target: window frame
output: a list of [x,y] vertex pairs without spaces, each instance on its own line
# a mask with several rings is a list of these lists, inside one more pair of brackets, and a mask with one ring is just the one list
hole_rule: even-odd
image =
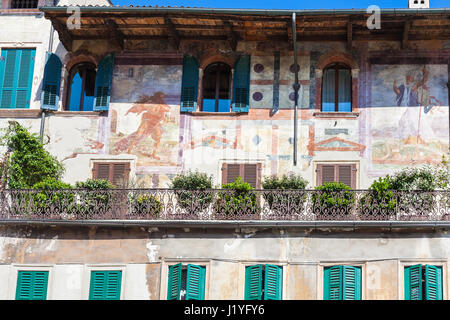
[[14,276],[9,276],[9,286],[12,290],[9,291],[9,300],[16,300],[16,296],[18,287],[17,287],[19,271],[27,271],[48,272],[47,285],[46,300],[53,300],[53,286],[54,280],[53,282],[54,273],[53,269],[54,265],[36,264],[37,265],[27,264],[13,264],[10,271]]
[[[97,65],[91,61],[81,61],[71,66],[68,72],[66,88],[67,88],[67,92],[65,97],[63,106],[65,111],[76,112],[90,112],[94,111],[95,99],[96,91],[95,93],[96,85],[96,80],[98,69]],[[93,103],[92,110],[84,111],[84,94],[85,90],[87,69],[83,69],[84,71],[82,77],[82,85],[80,95],[81,93],[80,101],[80,105],[78,110],[70,110],[71,89],[73,80],[72,76],[72,72],[80,65],[89,65],[93,66],[95,71],[94,88],[94,99]]]
[[[189,265],[194,265],[205,268],[204,281],[204,296],[203,300],[209,300],[209,284],[210,274],[209,276],[210,268],[210,261],[200,260],[168,260],[162,261],[161,265],[162,269],[161,275],[160,298],[168,301],[169,276],[169,268],[174,265],[181,264],[183,268]],[[187,299],[183,301],[188,301]],[[193,299],[189,301],[194,301]]]
[[[246,299],[248,300],[257,300],[261,301],[274,300],[283,300],[285,292],[284,293],[285,283],[285,267],[283,264],[275,263],[257,263],[253,264],[246,264],[244,267],[244,301],[246,298],[247,292],[247,284],[251,281],[247,279],[247,268],[261,266],[261,273],[262,273],[260,281],[260,286],[261,290],[260,295],[261,299]],[[279,299],[266,299],[267,293],[266,289],[267,281],[266,274],[267,276],[267,267],[278,267],[281,272],[280,279],[281,283],[279,286]]]
[[[201,74],[201,79],[198,80],[201,81],[200,89],[201,87],[200,104],[201,112],[212,112],[220,114],[222,113],[231,112],[232,108],[233,74],[233,68],[226,63],[221,61],[216,61],[218,62],[213,62],[206,66]],[[228,111],[224,112],[219,111],[220,91],[220,74],[221,76],[220,70],[216,73],[215,94],[215,108],[214,106],[215,111],[204,111],[205,89],[205,74],[209,68],[214,67],[212,66],[217,65],[229,68],[228,83],[228,99],[222,99],[225,100],[229,100]]]
[[120,300],[126,300],[126,291],[127,265],[119,263],[120,264],[89,264],[85,265],[82,281],[82,285],[81,290],[82,300],[89,300],[90,295],[91,279],[91,271],[121,271],[122,275],[121,280],[121,285]]
[[[321,87],[321,101],[320,112],[337,112],[341,113],[344,112],[353,112],[353,91],[352,86],[353,80],[351,67],[344,63],[338,62],[334,62],[329,64],[323,69],[323,73]],[[350,77],[350,90],[349,94],[350,98],[350,111],[339,111],[339,70],[348,70]],[[334,111],[323,111],[324,97],[324,81],[323,81],[326,70],[330,69],[334,69],[335,73],[334,86]]]
[[[422,269],[427,265],[433,265],[431,266],[441,267],[442,273],[442,300],[447,300],[448,298],[447,289],[448,291],[448,281],[446,281],[448,278],[448,265],[446,259],[407,259],[398,261],[398,293],[399,291],[398,300],[405,300],[406,296],[405,287],[405,267],[408,267],[420,264],[422,265]],[[422,294],[425,295],[425,293]]]
[[324,288],[325,274],[325,268],[336,266],[342,266],[361,267],[361,280],[360,278],[361,286],[361,295],[360,300],[365,300],[366,296],[366,281],[367,277],[366,276],[367,262],[363,261],[351,261],[353,262],[345,261],[338,261],[334,262],[321,262],[317,264],[317,300],[324,300],[325,294]]
[[316,161],[313,168],[314,168],[313,177],[315,187],[316,186],[321,186],[323,183],[323,176],[321,171],[320,171],[323,166],[334,166],[334,182],[339,182],[339,166],[346,166],[351,165],[351,186],[350,186],[353,190],[357,190],[359,187],[359,183],[360,167],[359,162],[355,161]]
[[[36,65],[36,61],[37,47],[0,47],[0,62],[3,63],[3,68],[1,64],[0,65],[0,106],[2,102],[2,91],[4,91],[4,80],[6,68],[6,57],[8,50],[12,50],[16,51],[15,56],[15,63],[13,77],[13,86],[10,106],[4,108],[0,107],[0,111],[1,110],[28,110],[32,109],[33,86],[33,81],[35,74]],[[21,62],[21,58],[24,50],[30,50],[30,61],[28,77],[27,84],[26,107],[17,107],[17,91],[23,91],[23,88],[19,88],[20,70]],[[18,57],[17,51],[20,51],[20,56]],[[12,100],[14,96],[15,100]]]
[[234,182],[235,181],[228,181],[228,175],[227,177],[229,167],[227,166],[232,165],[239,165],[239,175],[242,179],[242,181],[246,182],[245,179],[245,166],[248,165],[256,165],[256,184],[255,189],[261,189],[262,185],[262,163],[260,162],[246,162],[242,161],[244,162],[223,162],[221,166],[221,181],[222,185]]
[[[114,185],[114,165],[121,164],[125,165],[124,172],[125,172],[125,176],[124,178],[125,184],[123,187],[127,188],[130,182],[131,170],[131,165],[130,161],[122,160],[121,159],[117,160],[100,160],[92,159],[92,179],[101,179],[98,176],[99,169],[98,165],[109,165],[108,174],[108,179],[104,179]],[[120,186],[115,186],[118,187],[122,187]]]

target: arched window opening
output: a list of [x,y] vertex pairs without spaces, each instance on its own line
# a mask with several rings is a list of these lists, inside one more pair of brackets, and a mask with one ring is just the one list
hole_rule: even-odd
[[322,87],[322,112],[352,112],[352,88],[351,69],[346,65],[338,63],[333,63],[325,68],[323,72]]
[[212,63],[205,69],[202,80],[203,95],[202,106],[202,111],[207,112],[230,112],[231,100],[230,102],[231,74],[231,69],[227,64],[221,63]]
[[81,63],[74,66],[69,73],[68,92],[66,109],[70,111],[93,111],[95,96],[96,67],[93,63]]

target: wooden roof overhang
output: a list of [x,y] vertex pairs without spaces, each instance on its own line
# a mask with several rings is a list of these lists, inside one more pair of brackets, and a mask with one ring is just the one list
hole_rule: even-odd
[[385,9],[381,11],[381,29],[371,29],[367,28],[367,20],[372,15],[365,10],[281,10],[223,9],[168,7],[89,7],[80,7],[81,28],[77,29],[69,28],[67,22],[73,11],[67,11],[67,7],[41,7],[46,18],[50,19],[62,42],[68,51],[72,51],[72,41],[77,40],[114,40],[123,51],[125,40],[141,40],[158,39],[169,40],[177,51],[182,40],[226,40],[234,51],[238,41],[292,41],[292,13],[296,12],[296,23],[297,41],[346,41],[350,49],[353,41],[362,41],[385,40],[401,41],[403,49],[407,47],[410,40],[450,40],[450,9],[424,9],[420,10],[404,9]]

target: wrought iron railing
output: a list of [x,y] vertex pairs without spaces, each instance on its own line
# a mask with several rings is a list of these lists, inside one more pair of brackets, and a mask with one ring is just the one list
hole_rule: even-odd
[[0,220],[180,220],[268,220],[317,221],[321,220],[356,221],[433,221],[450,220],[450,191],[393,191],[378,193],[367,190],[358,190],[331,192],[312,190],[257,190],[246,192],[218,189],[199,191],[172,189],[120,189],[102,190],[69,189],[65,190],[8,190],[0,191]]

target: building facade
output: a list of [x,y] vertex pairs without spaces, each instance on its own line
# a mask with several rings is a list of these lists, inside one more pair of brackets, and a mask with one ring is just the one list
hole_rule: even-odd
[[[36,4],[35,8],[13,8],[13,2],[4,1],[0,19],[3,32],[0,37],[0,124],[4,129],[12,119],[44,137],[47,149],[66,166],[64,181],[71,183],[88,179],[106,179],[125,188],[167,189],[176,173],[199,170],[213,176],[217,188],[240,177],[258,190],[264,177],[295,173],[309,181],[308,189],[333,181],[345,183],[353,189],[368,189],[373,180],[404,168],[439,163],[449,150],[449,113],[450,35],[448,29],[448,9],[410,9],[382,10],[379,17],[364,10],[282,11],[148,7],[117,7],[106,1]],[[448,261],[449,257],[448,221],[449,205],[441,201],[439,210],[424,221],[388,218],[371,221],[309,218],[202,219],[166,211],[164,219],[94,218],[82,220],[22,219],[2,218],[1,279],[6,282],[0,294],[1,299],[30,298],[29,283],[36,284],[36,297],[55,299],[117,298],[126,299],[409,299],[413,297],[449,299]],[[381,28],[368,23],[380,18]]]

